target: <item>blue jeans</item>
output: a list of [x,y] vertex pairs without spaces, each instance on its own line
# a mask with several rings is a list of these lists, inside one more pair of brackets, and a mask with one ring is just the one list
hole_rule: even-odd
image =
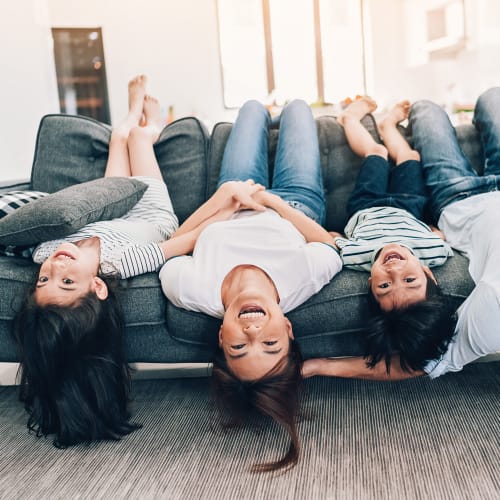
[[225,148],[219,177],[218,186],[228,181],[253,179],[257,183],[264,185],[271,192],[278,195],[290,205],[298,209],[321,225],[325,222],[326,210],[316,125],[309,107],[304,101],[296,100],[286,106],[281,114],[278,140],[272,181],[270,181],[268,161],[268,139],[271,120],[269,113],[263,105],[256,101],[248,101],[241,107]]
[[356,185],[348,200],[347,209],[349,217],[358,211],[366,208],[386,206],[404,209],[411,213],[418,219],[422,219],[424,214],[424,208],[427,201],[426,191],[420,162],[415,160],[408,160],[391,169],[388,161],[383,157],[376,155],[370,155],[364,159],[356,181]]
[[500,86],[484,92],[479,98],[476,104],[473,122],[479,133],[485,158],[484,176],[479,176],[465,156],[459,145],[455,131],[445,111],[437,105],[429,101],[418,101],[412,105],[409,122],[414,148],[420,152],[426,185],[430,191],[430,207],[437,222],[442,210],[449,204],[477,194],[498,190],[500,183]]

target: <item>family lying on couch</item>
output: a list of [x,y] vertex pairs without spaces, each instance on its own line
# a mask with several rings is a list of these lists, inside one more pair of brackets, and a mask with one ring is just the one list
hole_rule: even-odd
[[[498,252],[500,236],[494,221],[500,205],[500,115],[494,111],[500,104],[500,87],[485,92],[477,102],[474,120],[483,142],[486,159],[484,176],[478,176],[463,155],[448,117],[440,107],[428,101],[397,104],[380,124],[384,145],[376,143],[360,121],[377,107],[367,96],[350,104],[338,119],[354,152],[365,159],[348,206],[350,218],[342,235],[324,230],[326,210],[315,121],[307,104],[294,100],[282,110],[273,177],[269,179],[268,154],[269,113],[261,104],[250,100],[241,109],[224,152],[217,192],[179,226],[152,147],[162,130],[158,102],[146,94],[146,77],[138,76],[129,83],[129,114],[113,131],[105,177],[131,177],[147,186],[144,195],[126,215],[118,219],[96,222],[61,240],[38,244],[32,258],[41,265],[39,275],[16,320],[16,333],[21,353],[21,397],[29,414],[28,427],[39,435],[55,434],[54,444],[61,447],[99,439],[118,439],[140,426],[129,421],[129,371],[122,343],[123,320],[113,292],[113,280],[159,270],[164,294],[176,306],[222,319],[212,377],[223,424],[240,424],[251,409],[277,420],[290,435],[289,449],[279,461],[255,465],[256,470],[273,470],[295,465],[299,456],[299,441],[296,426],[301,378],[319,375],[395,380],[426,374],[435,377],[500,349],[500,337],[496,325],[500,322]],[[369,286],[371,303],[364,358],[302,360],[291,323],[284,315],[314,295],[344,267],[370,270]],[[441,293],[430,268],[445,263],[453,248],[466,253],[476,288],[456,312]],[[400,133],[397,125],[408,117],[413,136],[413,150]],[[439,229],[420,221],[428,204]]]

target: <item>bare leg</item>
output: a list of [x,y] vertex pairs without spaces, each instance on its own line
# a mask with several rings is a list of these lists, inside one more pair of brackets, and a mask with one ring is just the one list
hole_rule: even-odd
[[366,157],[372,155],[380,156],[387,160],[387,149],[382,145],[377,143],[365,127],[361,123],[361,119],[367,114],[375,110],[377,105],[373,100],[366,96],[361,99],[352,102],[340,115],[337,120],[344,128],[347,140],[352,150],[360,157]]
[[129,111],[123,122],[113,129],[110,141],[108,161],[106,166],[105,177],[118,176],[127,177],[131,175],[131,171],[127,141],[131,130],[135,127],[139,125],[143,112],[143,105],[145,96],[146,76],[140,75],[131,80],[128,85],[129,101]]
[[137,126],[133,127],[130,132],[128,142],[128,148],[130,161],[131,175],[136,176],[145,176],[157,178],[163,180],[161,172],[154,152],[153,145],[158,140],[162,127],[159,102],[153,97],[146,95],[144,99],[143,108],[143,112],[146,123],[143,127]]
[[406,140],[401,134],[397,127],[397,125],[408,117],[410,109],[410,102],[406,100],[395,105],[384,119],[380,122],[379,127],[384,143],[388,150],[389,155],[394,162],[398,165],[409,160],[415,160],[420,161],[420,156],[418,152],[412,149]]

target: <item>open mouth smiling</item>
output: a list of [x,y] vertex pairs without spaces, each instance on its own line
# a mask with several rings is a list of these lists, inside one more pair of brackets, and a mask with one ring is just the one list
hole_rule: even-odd
[[244,306],[241,310],[238,315],[238,318],[245,319],[250,319],[264,317],[266,314],[263,309],[257,306]]
[[399,254],[395,252],[390,252],[384,257],[383,264],[385,264],[391,261],[396,260],[404,260],[404,258]]
[[75,260],[75,257],[68,252],[66,251],[59,251],[54,254],[54,258],[58,258],[61,257],[66,258],[71,260]]

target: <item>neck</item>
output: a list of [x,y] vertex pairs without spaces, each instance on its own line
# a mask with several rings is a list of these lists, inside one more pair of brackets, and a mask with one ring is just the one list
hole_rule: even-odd
[[270,294],[275,298],[277,303],[279,303],[279,295],[274,283],[267,273],[259,267],[251,265],[239,265],[232,269],[225,277],[222,283],[221,290],[221,297],[224,307],[235,297],[244,293],[255,291],[261,294]]

